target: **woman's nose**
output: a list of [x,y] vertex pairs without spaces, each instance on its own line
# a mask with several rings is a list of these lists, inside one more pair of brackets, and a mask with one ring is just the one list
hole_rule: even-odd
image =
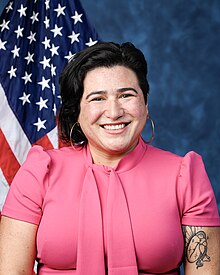
[[106,117],[110,118],[112,120],[116,120],[120,117],[123,116],[124,112],[123,106],[121,104],[118,99],[113,99],[115,100],[108,100],[106,103],[106,108],[105,113]]

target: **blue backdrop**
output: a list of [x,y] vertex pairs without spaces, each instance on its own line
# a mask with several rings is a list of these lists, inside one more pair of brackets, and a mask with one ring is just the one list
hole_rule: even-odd
[[[153,144],[161,148],[183,155],[189,150],[193,150],[202,155],[217,198],[218,205],[220,210],[220,157],[220,78],[220,1],[216,0],[207,1],[199,0],[190,1],[186,0],[128,0],[98,0],[94,1],[86,0],[81,0],[87,15],[103,40],[119,42],[131,41],[143,51],[148,61],[149,71],[150,92],[149,105],[150,113],[155,122],[156,128],[156,136]],[[1,0],[0,11],[8,0]],[[147,138],[148,127],[143,135]]]

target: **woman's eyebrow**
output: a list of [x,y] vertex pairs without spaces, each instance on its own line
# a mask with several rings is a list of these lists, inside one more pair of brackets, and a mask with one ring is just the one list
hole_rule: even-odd
[[90,93],[86,96],[86,98],[87,100],[90,96],[95,95],[102,95],[108,93],[105,91],[94,91]]
[[131,90],[138,94],[137,90],[133,89],[135,88],[130,87],[126,87],[124,88],[120,88],[116,90],[119,92],[123,92]]
[[[89,93],[86,97],[86,101],[90,96],[97,95],[102,95],[107,93],[107,91],[103,90],[99,91],[93,91]],[[117,92],[125,92],[131,90],[135,92],[137,95],[138,93],[134,88],[130,87],[123,87],[125,88],[121,88],[117,89]]]

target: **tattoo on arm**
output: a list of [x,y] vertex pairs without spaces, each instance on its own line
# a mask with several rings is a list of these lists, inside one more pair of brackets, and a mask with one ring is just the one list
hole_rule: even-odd
[[183,232],[185,239],[185,259],[190,263],[195,263],[197,269],[203,266],[205,261],[206,262],[210,262],[211,260],[207,253],[208,251],[208,237],[205,232],[204,232],[202,227],[190,226],[183,226]]

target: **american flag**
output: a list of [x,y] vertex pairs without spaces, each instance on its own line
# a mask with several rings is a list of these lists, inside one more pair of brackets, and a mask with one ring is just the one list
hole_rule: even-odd
[[0,26],[1,30],[0,35],[0,211],[9,187],[16,172],[24,161],[31,146],[35,144],[39,144],[48,149],[58,147],[58,141],[56,125],[56,115],[60,105],[60,100],[58,82],[59,76],[63,68],[70,58],[77,52],[84,48],[95,44],[99,39],[98,35],[87,19],[84,11],[79,0],[16,0],[8,3],[0,18]]

